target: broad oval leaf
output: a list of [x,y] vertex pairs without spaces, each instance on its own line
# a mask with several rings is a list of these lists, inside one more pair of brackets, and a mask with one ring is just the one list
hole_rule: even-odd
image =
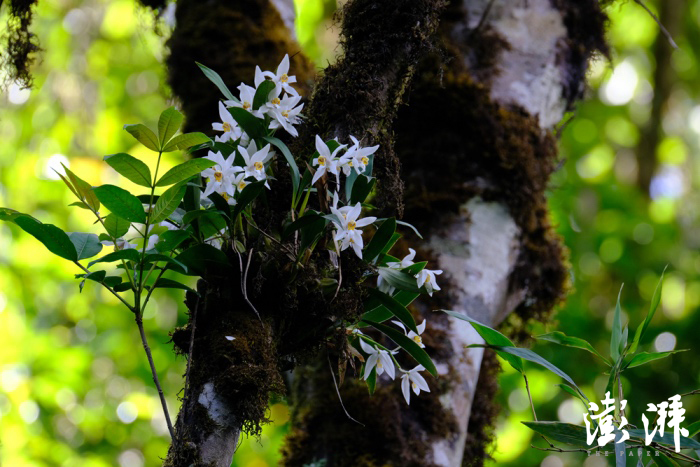
[[126,234],[131,226],[130,222],[123,219],[112,213],[105,217],[103,221],[105,229],[109,235],[113,238],[119,238]]
[[95,234],[90,233],[70,232],[68,235],[76,250],[77,254],[79,260],[92,257],[98,254],[102,250],[103,246],[100,242],[98,236]]
[[124,129],[143,145],[149,149],[158,152],[160,148],[160,144],[156,135],[149,128],[142,124],[128,124],[124,125]]
[[155,248],[158,252],[163,253],[169,252],[173,250],[179,246],[182,242],[190,238],[190,233],[186,231],[182,230],[170,230],[166,232],[159,236],[160,241],[155,245]]
[[183,150],[188,149],[194,146],[211,143],[211,139],[203,133],[197,132],[193,132],[191,133],[187,133],[176,136],[167,143],[163,149],[163,152],[169,152],[177,150]]
[[96,260],[92,261],[88,264],[88,268],[92,267],[95,264],[103,262],[113,262],[122,260],[138,262],[140,260],[140,256],[139,252],[134,249],[123,249],[108,254]]
[[146,187],[151,187],[152,179],[150,170],[147,165],[138,159],[126,153],[120,153],[116,154],[110,155],[104,157],[105,162],[106,162],[119,173],[134,183]]
[[171,279],[160,277],[153,286],[147,286],[147,288],[153,287],[158,288],[165,288],[180,289],[197,293],[196,291],[186,285]]
[[175,259],[188,267],[188,275],[204,277],[211,274],[220,274],[224,275],[230,272],[231,266],[225,253],[208,244],[198,244],[180,253]]
[[68,235],[61,229],[51,224],[44,224],[30,216],[22,214],[13,218],[14,223],[45,245],[48,250],[54,254],[70,261],[78,261],[78,255],[74,245]]
[[240,107],[233,107],[228,109],[234,119],[245,132],[249,135],[251,139],[260,139],[267,135],[267,130],[264,121],[261,119],[256,117],[246,110]]
[[217,164],[209,159],[199,158],[189,160],[172,168],[161,177],[156,184],[156,186],[166,186],[178,183],[200,173],[204,170]]
[[437,378],[438,376],[437,370],[430,357],[424,349],[419,346],[416,342],[409,338],[402,332],[383,324],[371,321],[365,321],[371,326],[383,333],[408,353],[412,358],[425,367],[428,372]]
[[165,145],[179,129],[182,124],[184,117],[180,112],[173,107],[170,107],[162,112],[159,118],[158,124],[159,142],[159,148],[163,148]]
[[354,185],[353,185],[349,204],[354,204],[358,202],[364,202],[367,197],[376,183],[376,178],[372,177],[368,177],[364,175],[359,175],[355,181]]
[[114,214],[128,221],[142,224],[146,222],[146,214],[140,200],[125,190],[113,185],[105,185],[97,187],[93,187],[93,190],[102,204]]
[[171,187],[160,195],[154,207],[150,212],[150,224],[156,224],[168,218],[177,208],[184,196],[186,189],[185,184],[178,184]]

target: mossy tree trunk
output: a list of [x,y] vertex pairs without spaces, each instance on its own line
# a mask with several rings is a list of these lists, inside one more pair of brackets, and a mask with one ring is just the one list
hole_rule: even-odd
[[[374,397],[349,372],[339,392],[345,407],[363,426],[345,417],[331,374],[343,359],[344,339],[342,333],[328,340],[324,327],[339,316],[351,318],[361,312],[360,265],[343,257],[344,287],[332,306],[303,282],[291,290],[284,282],[284,257],[249,252],[233,261],[249,270],[251,299],[263,317],[260,322],[242,295],[241,271],[230,271],[200,282],[200,299],[189,295],[190,325],[173,333],[177,350],[188,354],[193,327],[192,368],[167,465],[228,465],[240,429],[255,431],[263,419],[268,392],[281,390],[282,372],[297,367],[291,390],[293,426],[285,452],[286,465],[300,465],[325,458],[327,465],[453,465],[481,463],[492,413],[493,358],[464,345],[481,342],[468,326],[429,311],[438,308],[453,308],[494,326],[515,310],[516,323],[545,318],[565,292],[566,275],[562,249],[548,222],[545,189],[558,160],[554,127],[582,94],[588,57],[596,50],[606,52],[603,36],[604,17],[595,0],[410,0],[351,0],[342,11],[343,57],[323,72],[305,109],[308,119],[292,149],[299,156],[311,154],[313,135],[345,138],[350,134],[381,147],[376,159],[378,194],[374,202],[382,216],[398,215],[417,226],[426,239],[408,238],[412,246],[421,245],[419,254],[444,270],[442,292],[415,307],[414,312],[430,319],[424,342],[437,363],[442,377],[430,381],[431,393],[414,397],[407,407],[396,382],[380,380]],[[195,59],[219,71],[231,85],[251,80],[255,64],[272,69],[283,55],[299,50],[276,9],[265,0],[230,3],[181,0],[168,63],[173,91],[182,101],[190,129],[207,130],[216,117],[217,92],[194,72]],[[309,63],[298,53],[292,66],[308,93],[313,75]],[[270,205],[269,223],[280,222],[286,199]],[[299,329],[310,330],[301,342],[295,336]],[[490,363],[480,370],[483,357]]]

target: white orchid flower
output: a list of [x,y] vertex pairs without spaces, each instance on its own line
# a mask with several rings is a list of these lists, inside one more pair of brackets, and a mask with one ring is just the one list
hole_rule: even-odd
[[418,330],[418,334],[411,330],[407,330],[405,326],[400,321],[392,320],[392,324],[393,323],[400,327],[407,336],[408,337],[418,344],[422,348],[426,348],[422,341],[421,334],[425,331],[426,325],[426,320],[424,319],[422,323],[416,326],[417,330]]
[[[415,258],[416,252],[413,248],[409,248],[409,254],[404,257],[400,262],[388,262],[387,267],[395,269],[402,269],[410,266],[414,264],[413,259]],[[377,281],[377,288],[381,291],[388,294],[393,294],[395,288],[387,283],[382,277],[383,276],[378,276]]]
[[244,188],[249,184],[245,180],[246,176],[245,171],[242,167],[233,167],[238,172],[232,180],[232,183],[234,187],[238,192],[242,192]]
[[212,123],[212,128],[216,131],[223,131],[223,135],[217,135],[217,141],[223,142],[234,141],[241,137],[242,131],[222,102],[220,100],[219,105],[219,112],[222,123]]
[[436,281],[436,275],[440,275],[444,272],[441,270],[434,270],[422,269],[416,276],[418,288],[419,287],[425,286],[428,291],[429,295],[432,296],[433,292],[441,290]]
[[290,64],[288,53],[286,54],[280,63],[277,68],[276,73],[268,72],[263,72],[265,76],[269,77],[277,84],[279,84],[284,91],[294,96],[298,95],[297,91],[290,85],[296,82],[296,77],[288,75]]
[[100,244],[107,246],[115,246],[115,251],[119,250],[128,249],[132,249],[136,248],[136,244],[129,243],[127,240],[122,237],[116,239],[116,243],[111,241],[101,241]]
[[291,135],[295,137],[298,136],[298,132],[293,125],[300,123],[301,120],[299,114],[303,108],[304,104],[298,105],[297,104],[301,98],[300,96],[286,96],[282,99],[278,108],[273,109],[268,113],[272,118],[269,127],[271,129],[278,129],[280,126],[284,129]]
[[229,100],[225,101],[226,107],[238,107],[248,111],[258,118],[262,118],[262,113],[259,109],[254,111],[253,109],[254,97],[256,92],[256,88],[247,85],[242,83],[238,86],[239,94],[239,102],[233,100]]
[[208,168],[202,171],[202,176],[208,179],[207,185],[203,193],[204,198],[215,192],[220,194],[225,192],[232,197],[234,193],[234,189],[231,183],[231,180],[235,173],[232,166],[233,162],[233,157],[231,156],[226,160],[220,152],[215,153],[210,150],[205,158],[216,163],[213,167]]
[[350,139],[353,141],[353,145],[347,151],[340,159],[340,163],[342,164],[342,169],[346,176],[354,169],[359,174],[363,172],[369,163],[369,156],[375,153],[378,149],[379,145],[368,147],[361,147],[358,140],[354,136],[350,135]]
[[376,217],[367,217],[360,219],[358,218],[361,212],[361,203],[358,203],[345,213],[335,208],[331,208],[331,212],[337,217],[340,224],[334,220],[333,222],[337,229],[334,237],[334,241],[341,241],[341,252],[351,246],[358,257],[362,260],[362,251],[363,245],[362,232],[358,227],[364,227],[376,221]]
[[365,364],[365,369],[363,377],[366,381],[371,373],[372,369],[376,367],[376,371],[377,377],[386,372],[391,379],[395,379],[395,369],[393,361],[388,351],[379,349],[373,346],[368,345],[361,337],[360,340],[360,345],[363,351],[369,355]]
[[419,372],[426,369],[421,365],[419,365],[408,371],[400,370],[404,373],[401,377],[401,384],[402,392],[407,403],[410,404],[410,388],[417,396],[421,390],[425,392],[430,392],[427,382]]
[[316,135],[315,142],[316,149],[319,155],[318,157],[312,160],[312,166],[318,166],[311,183],[313,185],[327,172],[335,175],[337,183],[339,185],[338,161],[336,157],[338,152],[346,147],[345,145],[341,145],[331,153],[326,143],[321,139],[319,135]]
[[[265,163],[269,161],[275,153],[270,151],[270,144],[268,144],[260,150],[258,151],[255,143],[253,140],[248,147],[244,149],[239,145],[238,150],[245,162],[245,166],[242,168],[246,178],[252,177],[259,181],[262,180],[266,180],[267,176],[265,172]],[[266,181],[265,185],[268,189],[269,187]]]

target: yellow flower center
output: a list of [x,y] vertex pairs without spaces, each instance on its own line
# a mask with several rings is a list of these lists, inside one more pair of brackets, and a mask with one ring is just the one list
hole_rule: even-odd
[[263,164],[260,162],[258,161],[253,164],[255,169],[258,170],[258,171],[263,169]]
[[244,110],[248,110],[251,106],[251,103],[247,101],[243,102],[243,108]]
[[348,163],[349,168],[350,167],[353,167],[353,162],[351,159]]
[[412,382],[411,384],[413,389],[415,390],[417,387],[416,383]]
[[325,166],[326,164],[326,158],[324,156],[320,156],[318,159],[318,162],[320,166]]
[[240,181],[237,186],[240,192],[241,191],[245,188],[245,186],[248,184],[244,181]]
[[221,182],[222,180],[223,175],[222,172],[218,171],[217,170],[214,174],[214,177],[217,182]]
[[377,363],[377,368],[382,369],[383,367],[382,363],[380,362]]
[[282,76],[281,74],[280,80],[281,82],[286,83],[288,80],[288,76],[287,74],[283,74]]
[[413,337],[413,340],[418,344],[422,344],[422,340],[421,336],[417,335]]
[[365,165],[367,165],[369,162],[368,157],[365,156],[361,158],[362,163]]
[[230,197],[227,192],[222,192],[221,195],[224,199],[224,200],[228,201],[230,198]]
[[232,128],[230,124],[226,122],[224,122],[223,125],[223,130],[226,132],[230,132]]
[[354,221],[350,221],[347,226],[347,230],[355,230],[356,226],[356,223]]
[[289,113],[286,109],[285,111],[282,111],[281,114],[283,117],[287,118],[289,117]]
[[423,285],[424,285],[429,282],[430,276],[426,274],[426,276],[424,280]]
[[281,99],[277,98],[278,97],[272,99],[271,104],[275,105],[279,105],[281,101],[279,100]]

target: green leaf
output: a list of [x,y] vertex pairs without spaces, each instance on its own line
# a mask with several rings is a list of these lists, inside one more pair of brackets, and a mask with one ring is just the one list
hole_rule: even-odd
[[536,336],[535,339],[549,341],[561,345],[585,350],[597,356],[610,365],[612,364],[604,357],[587,341],[578,337],[568,336],[562,332],[557,331]]
[[163,253],[169,252],[173,250],[179,246],[182,242],[190,238],[190,233],[186,231],[182,230],[170,230],[165,232],[159,236],[159,242],[155,246],[155,248],[158,252]]
[[692,423],[686,427],[689,433],[689,438],[691,438],[700,433],[700,420],[697,421]]
[[387,262],[394,261],[398,262],[401,261],[397,258],[396,260],[386,260],[388,251],[391,249],[402,236],[399,233],[395,232],[389,241],[385,246],[380,253],[380,260],[378,260],[378,264],[384,266]]
[[265,79],[258,87],[254,96],[253,105],[253,110],[257,110],[263,105],[268,102],[268,98],[270,93],[275,89],[275,83],[271,80]]
[[396,228],[396,221],[393,217],[384,221],[374,234],[371,240],[364,249],[363,254],[363,260],[369,263],[372,263],[391,240]]
[[175,266],[168,269],[170,269],[183,274],[187,274],[187,266],[179,261],[169,256],[161,254],[155,253],[151,253],[153,254],[148,254],[144,257],[143,262],[144,264],[149,263],[165,262],[170,266]]
[[[189,291],[197,293],[193,289],[179,282],[169,279],[160,277],[154,285],[157,288],[163,288],[180,289]],[[149,286],[152,287],[154,286]]]
[[204,170],[217,164],[209,159],[199,158],[189,160],[172,168],[161,177],[156,184],[156,186],[166,186],[178,183],[200,173]]
[[421,289],[417,285],[416,278],[396,269],[383,267],[379,267],[378,270],[379,275],[391,286],[401,290],[404,290],[415,293],[421,293]]
[[106,162],[119,173],[132,182],[142,186],[150,188],[151,187],[152,179],[150,170],[146,164],[131,155],[123,153],[119,153],[117,154],[109,155],[104,157],[105,162]]
[[211,143],[211,139],[203,133],[197,132],[181,134],[175,137],[168,142],[163,149],[163,152],[169,152],[177,150],[183,150],[188,149],[194,146]]
[[251,139],[260,139],[267,135],[267,129],[263,120],[256,117],[246,110],[240,107],[233,107],[228,109],[234,119],[245,132],[249,135]]
[[14,223],[41,242],[50,252],[67,260],[74,261],[78,261],[78,255],[74,245],[68,235],[61,229],[51,224],[44,224],[30,216],[19,213],[12,219]]
[[567,385],[562,383],[559,383],[555,385],[557,386],[564,391],[571,395],[575,397],[583,403],[586,409],[587,410],[588,410],[588,406],[587,402],[589,402],[580,395],[576,390]]
[[94,256],[98,254],[102,250],[103,246],[100,242],[98,237],[96,234],[88,233],[73,232],[71,233],[67,233],[76,250],[79,261],[80,260]]
[[378,301],[382,305],[388,309],[391,313],[409,329],[418,334],[418,332],[415,321],[409,311],[401,304],[392,297],[374,288],[370,288],[368,292],[370,296]]
[[586,429],[582,426],[575,425],[568,423],[548,421],[539,421],[531,422],[527,421],[522,423],[529,428],[549,439],[581,448],[586,449],[590,449],[593,447],[587,444],[587,438]]
[[119,238],[126,234],[129,230],[131,223],[121,218],[114,214],[108,214],[104,219],[104,225],[105,229],[110,236],[114,238]]
[[122,282],[122,278],[118,276],[109,276],[104,278],[103,283],[110,287],[114,288],[116,286]]
[[296,231],[304,228],[319,220],[319,219],[323,220],[321,216],[317,213],[312,211],[307,211],[304,215],[285,227],[282,234],[282,240],[287,238]]
[[248,184],[238,196],[237,203],[232,212],[232,216],[231,216],[234,221],[241,212],[261,193],[264,188],[265,181],[263,180]]
[[72,206],[79,207],[86,210],[91,210],[91,209],[87,204],[82,201],[75,201],[77,202],[70,203],[69,206]]
[[621,350],[627,344],[622,342],[621,308],[620,303],[621,294],[623,286],[621,286],[618,297],[614,314],[612,330],[612,335],[610,345],[610,353],[613,361],[617,361],[621,355]]
[[125,190],[113,185],[105,185],[92,188],[97,197],[107,209],[114,214],[128,221],[145,224],[146,220],[146,214],[140,200]]
[[70,181],[66,179],[67,178],[55,169],[53,169],[56,174],[57,174],[70,190],[74,195],[80,199],[81,197],[74,186],[72,185]]
[[293,198],[295,201],[299,193],[300,179],[300,172],[292,154],[286,145],[280,140],[274,137],[264,137],[263,139],[280,150],[290,168],[293,187]]
[[175,259],[181,263],[187,266],[188,270],[187,274],[193,276],[199,276],[204,277],[213,274],[227,275],[230,272],[231,266],[226,255],[221,251],[210,245],[206,244],[198,244],[180,253]]
[[397,219],[397,224],[408,227],[421,239],[423,239],[423,237],[419,232],[416,227],[409,223],[402,221],[398,221]]
[[[672,429],[669,433],[668,429],[662,437],[657,430],[652,441],[661,444],[675,448],[674,435]],[[679,444],[682,449],[700,449],[700,442],[690,438],[679,435]],[[631,437],[635,437],[644,440],[645,438],[645,433],[644,429],[630,429],[628,431]]]
[[123,249],[108,254],[98,259],[93,261],[88,264],[88,268],[92,267],[95,264],[103,262],[113,262],[122,260],[138,262],[140,260],[140,256],[138,252],[134,249]]
[[649,310],[642,324],[636,330],[630,349],[630,353],[635,353],[641,340],[657,309],[660,302],[662,290],[662,285],[665,272],[665,268],[658,282],[652,297]]
[[163,148],[165,145],[179,129],[182,124],[184,118],[182,114],[173,107],[170,107],[162,112],[159,118],[158,124],[159,142],[160,140],[159,148]]
[[77,196],[95,211],[98,211],[100,207],[100,203],[92,189],[91,185],[86,182],[76,175],[66,167],[63,165],[65,171],[73,184],[77,192]]
[[180,202],[184,197],[186,189],[186,185],[183,183],[174,185],[161,194],[149,215],[151,224],[156,224],[168,218],[177,208]]
[[415,277],[418,274],[427,266],[427,261],[424,261],[415,263],[414,264],[403,269],[401,270],[405,273]]
[[195,62],[203,72],[208,79],[213,82],[226,98],[234,101],[239,103],[239,101],[231,92],[226,85],[223,80],[218,73],[198,62]]
[[661,359],[676,353],[686,351],[689,349],[680,349],[682,350],[677,350],[661,352],[654,352],[650,353],[646,352],[642,352],[634,356],[629,362],[623,369],[633,368],[655,360]]
[[[376,387],[376,377],[377,379],[376,370],[376,366],[371,370],[370,374],[367,379],[366,382],[368,386],[369,395],[371,396],[374,394]],[[364,374],[363,370],[360,374]]]
[[358,202],[364,202],[367,197],[376,183],[376,179],[372,177],[368,177],[364,175],[359,175],[353,186],[349,204],[354,204]]
[[88,274],[84,275],[84,278],[87,279],[92,280],[99,283],[102,283],[106,277],[106,271],[102,270],[98,271],[95,271]]
[[659,467],[677,467],[680,465],[674,461],[663,452],[652,448],[655,452],[659,454],[657,457],[657,455],[651,456],[652,461]]
[[300,250],[298,251],[301,253],[305,252],[307,248],[311,247],[322,235],[326,228],[328,221],[322,217],[317,217],[316,220],[301,228]]
[[151,129],[142,124],[128,124],[124,125],[124,129],[143,145],[149,149],[158,152],[160,148],[160,144],[158,139]]
[[402,348],[421,365],[423,365],[430,374],[437,378],[438,376],[437,369],[429,356],[424,349],[419,346],[416,342],[409,338],[402,332],[383,324],[370,321],[365,321],[370,325],[384,334]]
[[[513,343],[505,336],[496,330],[476,321],[464,314],[448,310],[440,310],[453,317],[469,322],[472,326],[488,345],[492,346],[507,347],[514,347]],[[499,355],[511,365],[515,369],[522,374],[524,370],[523,363],[520,357],[507,353],[499,352]]]

